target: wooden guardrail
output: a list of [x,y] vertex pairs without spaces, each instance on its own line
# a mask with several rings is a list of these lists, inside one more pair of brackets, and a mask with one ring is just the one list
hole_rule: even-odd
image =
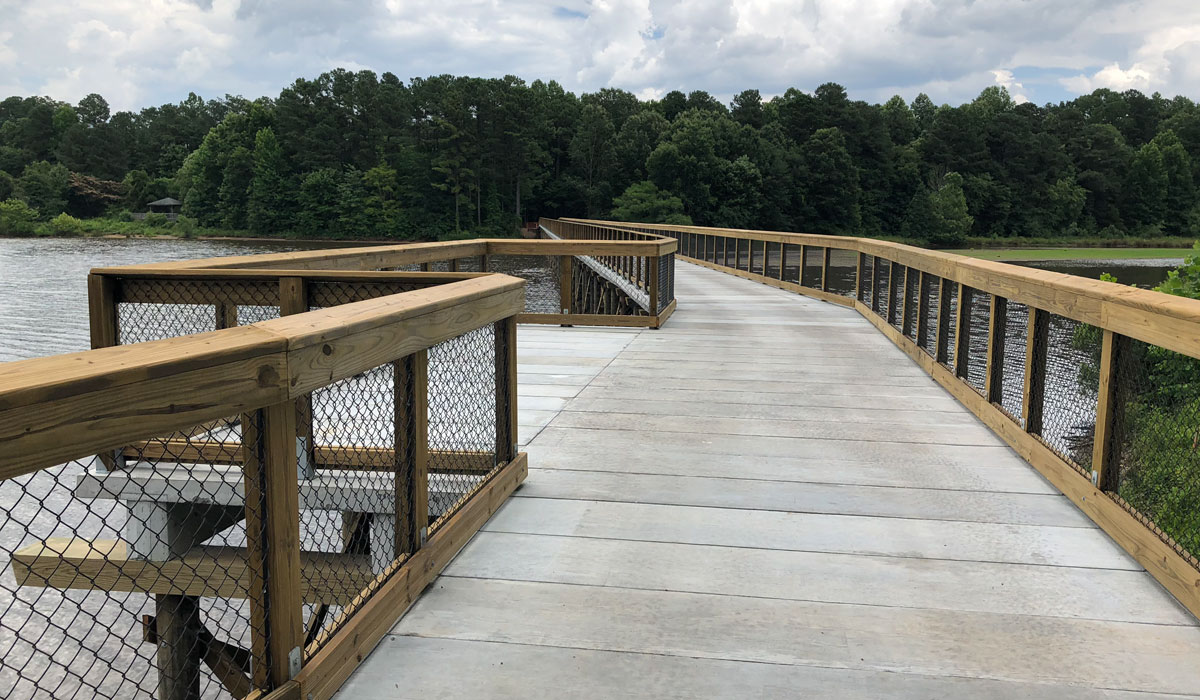
[[1053,272],[981,260],[874,239],[714,228],[570,220],[579,230],[622,228],[678,238],[683,260],[856,309],[1019,453],[1150,572],[1194,615],[1200,614],[1200,379],[1200,301]]
[[[367,271],[421,270],[451,274],[497,270],[528,279],[526,311],[517,319],[523,323],[605,326],[660,327],[674,311],[673,264],[677,243],[671,237],[627,233],[613,238],[556,240],[496,239],[342,248],[263,255],[237,256],[129,266],[94,271],[101,277],[129,277],[153,272],[163,278],[186,271],[218,270]],[[647,295],[648,302],[641,305],[618,286],[611,284],[581,263],[582,257],[598,261]],[[543,220],[542,225],[554,228],[562,224],[554,220]]]
[[[378,640],[526,475],[526,456],[516,451],[516,320],[524,308],[524,282],[504,275],[445,277],[418,273],[203,271],[177,265],[169,273],[142,266],[137,270],[91,277],[94,343],[110,346],[80,353],[0,364],[0,488],[4,493],[0,546],[10,572],[0,582],[0,606],[24,610],[0,666],[0,689],[6,697],[38,697],[86,687],[109,697],[207,698],[222,689],[236,697],[328,698]],[[232,325],[247,308],[275,304],[286,315],[235,327],[119,346],[119,306],[126,304]],[[166,304],[153,286],[165,279],[175,286]],[[302,297],[322,294],[330,306],[312,310]],[[329,296],[338,290],[357,290],[364,298]],[[416,288],[395,293],[408,279]]]

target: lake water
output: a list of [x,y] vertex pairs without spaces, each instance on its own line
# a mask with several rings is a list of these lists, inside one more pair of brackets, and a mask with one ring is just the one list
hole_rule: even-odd
[[[0,239],[0,362],[88,349],[89,345],[86,278],[91,268],[231,255],[286,252],[301,249],[342,246],[347,243],[317,243],[249,241],[102,239]],[[1095,278],[1105,271],[1116,274],[1121,281],[1151,287],[1166,277],[1167,271],[1181,264],[1181,260],[1061,261],[1028,264],[1032,266]],[[524,277],[531,276],[529,271],[514,271]]]

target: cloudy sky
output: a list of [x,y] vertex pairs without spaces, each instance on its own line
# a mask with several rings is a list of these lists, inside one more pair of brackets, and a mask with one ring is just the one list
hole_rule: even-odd
[[1060,100],[1101,87],[1200,97],[1200,0],[225,0],[0,0],[0,95],[41,94],[73,102],[89,92],[101,92],[117,110],[177,101],[192,90],[206,97],[274,95],[297,76],[311,77],[336,66],[392,72],[403,78],[440,73],[555,79],[576,93],[614,85],[651,98],[673,89],[704,89],[725,99],[748,86],[773,96],[793,85],[807,91],[828,80],[844,84],[855,98],[878,101],[898,93],[910,99],[922,90],[940,102],[962,102],[990,84],[1003,84],[1018,98],[1040,103]]

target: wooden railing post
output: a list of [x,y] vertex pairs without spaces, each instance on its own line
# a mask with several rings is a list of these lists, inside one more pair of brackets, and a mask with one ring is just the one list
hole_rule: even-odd
[[992,294],[990,301],[987,358],[985,386],[985,396],[990,403],[997,404],[1003,404],[1003,388],[1005,345],[1007,326],[1007,298]]
[[428,350],[422,350],[394,363],[394,422],[395,488],[395,557],[415,553],[423,543],[429,522],[428,491]]
[[801,286],[805,286],[805,273],[808,267],[809,247],[810,246],[802,244],[800,254],[800,262],[798,278],[798,284]]
[[1122,385],[1118,376],[1123,364],[1127,363],[1131,344],[1127,337],[1105,329],[1103,333],[1102,347],[1099,370],[1099,387],[1092,461],[1092,481],[1101,491],[1114,492],[1118,489],[1117,461],[1123,436],[1125,402],[1122,396]]
[[91,347],[95,349],[116,346],[118,341],[118,319],[116,303],[117,279],[107,276],[88,274],[88,295]]
[[951,302],[950,291],[953,283],[944,277],[939,279],[939,299],[935,345],[935,361],[947,365],[949,361],[949,332],[951,320],[950,306]]
[[518,378],[517,367],[517,325],[515,316],[495,323],[496,369],[496,458],[498,463],[509,462],[516,457],[518,440],[517,389]]
[[878,282],[880,275],[879,267],[881,262],[881,258],[877,256],[873,256],[873,260],[870,284],[870,298],[868,306],[874,313],[879,314],[878,297]]
[[723,250],[722,257],[722,265],[728,268],[729,264],[729,239],[728,235],[721,238],[723,242],[722,246]]
[[574,256],[570,255],[559,256],[559,273],[560,296],[559,303],[562,314],[568,314],[572,313],[572,292],[573,288]]
[[786,243],[780,242],[779,245],[780,250],[779,257],[779,261],[778,280],[783,281],[785,276],[784,273],[786,265]]
[[1024,428],[1030,434],[1041,435],[1043,426],[1043,412],[1047,363],[1050,314],[1043,310],[1030,307],[1027,327],[1026,350],[1022,408]]
[[855,285],[856,298],[861,301],[865,288],[865,280],[863,279],[865,262],[865,254],[860,251],[857,254]]
[[[313,425],[313,414],[311,394],[306,394],[295,401],[297,431],[296,436],[299,441],[297,448],[298,455],[302,458],[299,463],[302,471],[310,475],[316,464]],[[307,286],[305,280],[299,277],[280,277],[279,284],[280,316],[288,316],[307,312],[309,307]]]
[[902,297],[900,305],[900,318],[901,332],[906,337],[910,335],[912,329],[912,325],[909,319],[909,308],[910,304],[909,285],[912,268],[905,266],[902,270],[901,293]]
[[827,246],[822,248],[821,286],[820,284],[821,291],[829,292],[829,279],[830,257],[831,249]]
[[255,665],[255,680],[258,687],[283,685],[299,671],[304,640],[300,579],[299,505],[296,444],[296,410],[291,401],[270,406],[243,418],[243,450],[248,560],[251,570],[250,594],[252,650],[255,660],[266,659],[267,663]]
[[973,289],[964,284],[959,284],[959,298],[957,310],[956,329],[955,375],[961,379],[967,379],[969,370],[971,325],[972,321]]

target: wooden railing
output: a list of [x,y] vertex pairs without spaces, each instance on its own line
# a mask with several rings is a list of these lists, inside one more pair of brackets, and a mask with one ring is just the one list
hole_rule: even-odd
[[[198,273],[204,270],[381,271],[425,271],[445,274],[500,271],[527,279],[526,311],[519,316],[519,322],[563,325],[660,327],[674,311],[673,270],[676,241],[669,237],[626,233],[626,237],[558,240],[496,239],[346,248],[265,255],[238,256],[130,266],[94,271],[100,277],[120,277],[153,272],[163,277],[188,270],[214,278],[213,273]],[[620,282],[597,273],[592,261],[613,272]],[[543,227],[559,228],[559,221],[543,220]]]
[[[248,269],[137,268],[91,276],[93,340],[99,350],[0,364],[0,548],[10,570],[0,582],[0,611],[11,639],[0,665],[0,694],[10,698],[73,695],[86,688],[108,697],[219,697],[328,698],[378,640],[526,475],[526,456],[517,452],[516,321],[524,307],[524,282],[507,276],[371,272],[265,271],[251,260]],[[127,306],[159,313],[166,324],[135,324],[121,317]],[[136,330],[179,336],[119,346],[121,333]],[[336,254],[323,260],[288,258],[289,265],[362,263],[361,258]],[[277,308],[279,317],[247,324],[247,309]],[[192,322],[220,329],[184,335]],[[377,253],[385,268],[396,258]]]
[[1164,585],[1193,614],[1200,615],[1200,379],[1200,301],[1048,271],[986,261],[865,238],[578,220],[571,222],[582,231],[621,228],[678,238],[682,260],[856,309],[1028,461]]

